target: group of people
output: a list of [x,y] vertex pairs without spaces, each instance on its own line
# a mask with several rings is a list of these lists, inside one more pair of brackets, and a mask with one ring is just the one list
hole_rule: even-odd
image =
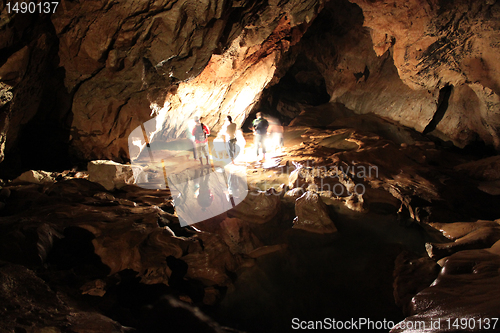
[[[206,165],[209,165],[208,140],[209,135],[210,137],[210,130],[205,124],[201,123],[200,118],[196,116],[194,119],[195,124],[191,130],[190,128],[188,133],[192,140],[194,144],[193,155],[194,153],[194,159],[199,159],[202,166],[203,164],[202,154],[206,159]],[[224,136],[224,143],[227,139],[228,152],[232,162],[233,164],[236,153],[236,134],[237,128],[236,123],[233,122],[231,116],[227,116],[227,121],[222,131],[221,132]]]
[[[273,132],[277,132],[281,135],[279,145],[283,145],[282,126],[270,125],[268,120],[264,118],[261,112],[257,112],[256,118],[252,123],[251,130],[252,128],[254,135],[254,145],[256,152],[257,160],[259,157],[259,151],[262,151],[262,161],[265,161],[266,151],[266,139],[268,134],[268,130],[271,128]],[[194,146],[193,152],[194,156],[194,159],[198,159],[203,166],[203,160],[202,155],[204,155],[206,159],[206,165],[209,165],[208,138],[210,135],[210,130],[205,124],[201,123],[200,119],[197,115],[194,119],[194,124],[193,128],[188,130],[188,134],[193,142]],[[228,115],[226,118],[226,122],[219,133],[224,140],[224,144],[227,148],[228,153],[232,164],[234,160],[237,154],[237,136],[237,125],[232,121],[232,117]],[[279,127],[282,131],[274,129],[274,127]]]

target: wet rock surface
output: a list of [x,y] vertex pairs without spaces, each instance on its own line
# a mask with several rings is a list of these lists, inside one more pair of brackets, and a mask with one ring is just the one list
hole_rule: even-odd
[[296,217],[294,220],[293,228],[318,233],[332,233],[338,231],[329,216],[327,206],[322,201],[320,195],[308,191],[298,198],[296,199],[295,206],[295,211]]
[[[10,193],[1,212],[2,244],[0,254],[2,259],[31,268],[33,272],[21,266],[5,266],[21,268],[14,270],[12,279],[26,280],[22,274],[31,274],[31,279],[38,279],[39,284],[30,291],[22,302],[27,303],[17,310],[24,313],[29,303],[39,304],[39,288],[50,294],[54,301],[46,300],[58,315],[50,315],[50,311],[36,320],[28,316],[19,327],[32,326],[37,328],[50,327],[52,322],[59,321],[56,328],[71,326],[74,332],[86,331],[117,332],[126,331],[120,325],[101,313],[109,311],[108,315],[146,332],[141,312],[134,313],[128,321],[114,311],[125,311],[126,305],[116,305],[123,310],[110,309],[107,304],[121,280],[125,279],[136,286],[151,285],[150,293],[154,293],[155,288],[162,292],[149,301],[160,302],[159,297],[173,295],[192,304],[216,304],[220,299],[224,290],[231,282],[230,274],[245,263],[241,256],[261,246],[242,221],[229,225],[221,220],[223,226],[219,231],[221,235],[180,228],[167,192],[141,189],[135,186],[127,186],[109,193],[103,186],[84,179],[68,177],[63,180],[47,184],[15,184],[2,188]],[[90,297],[99,298],[90,301],[102,309],[71,316],[72,311],[50,288],[61,289],[70,300],[88,303]],[[186,319],[195,315],[196,311],[183,304]],[[3,329],[7,329],[16,322],[6,318],[0,324]],[[7,307],[18,307],[5,294],[3,299]],[[148,305],[137,299],[136,309]],[[169,301],[165,301],[158,307],[171,308]],[[203,331],[221,331],[213,328],[209,324]],[[205,319],[198,319],[202,326]],[[155,323],[148,323],[149,327],[154,327]]]
[[[477,190],[478,182],[457,169],[467,156],[440,148],[406,129],[408,143],[397,144],[391,141],[394,124],[380,123],[374,127],[379,134],[369,132],[363,123],[353,123],[360,128],[305,128],[299,126],[285,128],[285,153],[271,153],[266,163],[247,162],[248,185],[252,190],[245,200],[229,211],[190,227],[181,227],[175,211],[175,203],[168,190],[152,190],[124,184],[111,190],[89,180],[86,173],[71,171],[51,175],[53,181],[49,183],[14,182],[5,184],[1,191],[1,259],[30,269],[33,275],[44,280],[49,290],[57,290],[69,300],[89,307],[113,330],[132,327],[140,331],[164,325],[159,312],[182,301],[187,317],[192,315],[191,305],[197,306],[221,324],[245,331],[260,330],[250,318],[260,315],[270,333],[290,326],[290,316],[297,312],[314,319],[332,316],[348,319],[355,313],[372,318],[389,318],[397,323],[410,314],[409,321],[436,311],[418,304],[432,304],[439,293],[428,292],[428,288],[445,292],[449,282],[456,288],[466,288],[466,284],[448,271],[455,257],[467,252],[469,261],[478,253],[478,259],[495,262],[498,223],[489,217],[497,214],[496,197]],[[453,297],[443,301],[441,316],[466,315],[456,308]],[[222,329],[216,324],[204,318],[197,321],[209,331]],[[326,292],[306,309],[298,304],[309,304],[317,287]],[[40,323],[26,321],[26,325],[52,325],[49,316]],[[476,194],[467,198],[467,205],[461,204],[465,190]],[[471,302],[481,307],[482,298],[471,298]],[[63,317],[57,327],[68,325]],[[453,185],[460,179],[460,191]],[[445,223],[457,220],[477,222]],[[261,316],[264,307],[269,315]]]
[[498,270],[500,262],[500,257],[485,250],[471,250],[457,252],[447,259],[437,278],[430,286],[419,293],[411,300],[411,311],[412,315],[399,324],[401,328],[394,329],[390,332],[410,332],[414,330],[415,324],[421,322],[422,327],[432,327],[433,332],[467,331],[482,332],[486,330],[498,331],[494,318],[498,318]]
[[[498,196],[481,191],[478,173],[487,175],[494,174],[494,158],[463,164],[464,159],[471,158],[459,153],[445,150],[428,141],[407,129],[406,141],[395,145],[392,124],[371,128],[377,130],[377,134],[368,131],[366,125],[354,122],[352,129],[313,129],[301,126],[298,118],[295,127],[288,128],[284,135],[287,140],[286,155],[277,157],[281,164],[281,168],[291,170],[287,185],[293,189],[286,192],[283,200],[286,206],[293,205],[305,193],[314,193],[329,205],[342,207],[367,219],[374,214],[397,217],[398,221],[404,225],[410,221],[418,221],[431,241],[426,242],[427,254],[420,249],[412,253],[401,254],[395,261],[394,276],[394,296],[396,303],[409,317],[394,328],[394,332],[410,332],[414,324],[423,319],[428,326],[441,320],[441,331],[453,331],[456,327],[451,326],[456,319],[467,318],[476,320],[476,327],[470,331],[480,331],[478,320],[497,317],[495,310],[482,310],[495,302],[495,296],[485,296],[484,282],[492,287],[488,279],[496,274],[484,272],[483,267],[491,267],[492,272],[496,272],[498,233],[498,222],[492,218],[498,215]],[[335,215],[334,220],[341,235],[345,231],[342,227],[342,215]],[[357,197],[363,209],[353,209],[352,196]],[[471,311],[467,310],[466,299],[470,301]],[[350,141],[357,146],[347,146]],[[473,274],[479,274],[476,282]],[[363,191],[357,194],[356,188]]]
[[[61,1],[53,15],[7,13],[5,2],[0,5],[0,172],[16,182],[0,182],[0,228],[1,330],[20,332],[124,332],[134,328],[142,332],[180,331],[217,332],[226,330],[191,306],[199,306],[222,324],[253,332],[281,332],[298,313],[314,321],[333,316],[347,320],[354,315],[403,321],[395,332],[411,332],[408,323],[422,320],[428,325],[442,324],[433,331],[482,330],[477,320],[498,317],[499,193],[498,156],[491,156],[499,147],[499,1],[407,1],[404,5],[385,1],[344,0],[242,1]],[[80,162],[105,158],[124,163],[130,160],[128,133],[146,122],[136,148],[185,134],[186,119],[198,114],[212,130],[220,130],[224,117],[229,114],[245,131],[257,109],[269,110],[286,123],[284,154],[269,152],[268,162],[248,162],[250,195],[240,205],[194,227],[181,228],[169,190],[146,190],[130,184],[132,170],[110,161],[112,172],[57,172]],[[469,319],[464,327],[451,325],[462,318]]]

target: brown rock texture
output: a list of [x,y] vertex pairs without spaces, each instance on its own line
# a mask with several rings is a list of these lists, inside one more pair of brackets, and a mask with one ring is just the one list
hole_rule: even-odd
[[[243,1],[150,1],[61,1],[55,13],[49,16],[8,14],[2,4],[2,47],[7,61],[0,68],[2,82],[2,117],[0,143],[2,148],[0,155],[17,147],[20,131],[35,124],[35,115],[56,127],[60,142],[71,145],[70,155],[86,160],[104,158],[121,162],[128,159],[127,136],[134,128],[155,116],[165,103],[165,96],[170,94],[169,102],[173,107],[170,113],[181,113],[176,108],[176,86],[198,76],[212,59],[213,66],[200,78],[207,89],[221,90],[210,98],[197,99],[190,107],[195,108],[204,100],[210,126],[216,124],[218,117],[214,110],[226,113],[237,104],[242,107],[230,113],[243,119],[248,106],[252,104],[272,76],[275,58],[288,49],[289,45],[296,43],[307,26],[322,8],[323,0],[297,0],[274,3]],[[253,72],[264,78],[250,91],[239,91],[250,81],[259,79],[250,77]],[[175,123],[166,129],[176,136],[181,132]],[[190,118],[190,113],[174,117]],[[22,133],[21,139],[29,137],[29,133]],[[224,74],[218,81],[215,74]]]
[[295,209],[296,218],[294,220],[293,228],[316,233],[332,233],[338,231],[329,216],[327,206],[322,201],[320,196],[316,193],[310,192],[308,191],[296,200]]
[[[86,158],[104,157],[117,160],[127,159],[127,137],[133,129],[153,116],[161,115],[163,129],[161,136],[178,136],[184,133],[186,121],[199,109],[198,115],[208,117],[205,122],[212,127],[217,124],[220,113],[229,114],[242,119],[248,107],[271,78],[275,57],[287,50],[289,42],[284,39],[292,35],[291,28],[311,19],[316,14],[320,1],[291,1],[281,5],[271,4],[265,6],[254,2],[235,3],[208,0],[172,2],[160,1],[138,2],[88,2],[76,4],[63,2],[63,11],[51,18],[60,40],[59,56],[61,65],[66,71],[65,84],[69,92],[74,90],[72,130],[72,146]],[[196,78],[194,82],[180,83]],[[225,53],[216,55],[226,48]],[[252,86],[248,92],[245,86]]]
[[0,311],[2,318],[0,325],[0,329],[4,331],[14,331],[19,330],[30,331],[42,331],[61,332],[69,329],[73,332],[102,332],[113,333],[126,332],[126,328],[114,321],[94,311],[89,311],[70,301],[63,295],[54,291],[40,278],[32,271],[22,266],[2,263],[0,270],[0,299],[2,299],[3,306]]
[[[395,1],[349,1],[335,0],[328,3],[301,40],[279,63],[271,84],[277,84],[264,92],[265,101],[263,108],[275,109],[285,117],[294,118],[302,111],[309,112],[308,106],[314,106],[322,98],[321,89],[330,96],[330,101],[338,103],[359,114],[372,113],[461,147],[480,141],[499,149],[498,129],[500,122],[497,86],[498,77],[498,63],[494,60],[498,53],[499,27],[497,18],[500,6],[496,2],[452,1],[410,1],[403,4]],[[332,116],[323,113],[322,117],[328,119]],[[307,94],[314,94],[316,101],[310,98]]]
[[175,2],[162,1],[130,2],[94,1],[76,2],[62,1],[60,10],[51,18],[60,42],[59,47],[60,66],[65,69],[65,85],[68,91],[73,92],[72,146],[85,158],[95,158],[99,156],[119,160],[127,157],[127,137],[129,132],[141,123],[149,119],[151,112],[150,104],[163,97],[169,86],[174,82],[196,76],[204,67],[220,41],[229,13],[224,1],[197,1]]
[[[63,0],[53,15],[33,15],[9,14],[2,4],[0,87],[0,159],[10,151],[13,164],[60,162],[70,156],[85,160],[103,158],[122,162],[128,160],[127,139],[129,133],[143,122],[159,116],[158,128],[148,134],[162,138],[183,135],[185,128],[185,120],[199,114],[212,129],[219,130],[227,113],[241,126],[255,107],[264,106],[279,111],[284,117],[293,118],[309,106],[332,100],[359,114],[373,113],[462,147],[479,140],[498,149],[500,145],[498,134],[500,123],[498,92],[499,80],[498,50],[500,5],[494,1],[479,2],[470,0],[411,2],[348,0],[292,0],[280,2],[220,1],[69,1]],[[264,102],[259,102],[263,89],[276,86],[264,93]]]
[[[449,86],[453,86],[446,113],[434,116],[443,118],[436,125],[436,135],[442,135],[460,146],[474,140],[475,135],[498,149],[500,145],[498,130],[500,124],[499,101],[499,67],[497,56],[499,51],[500,27],[498,18],[500,14],[500,5],[494,1],[479,2],[466,0],[452,1],[410,1],[402,5],[395,1],[377,1],[351,0],[362,8],[365,20],[363,25],[368,28],[377,56],[382,57],[387,50],[391,49],[395,67],[403,83],[417,93],[431,92],[436,96],[438,90]],[[400,109],[403,117],[416,115],[406,107]],[[421,117],[419,124],[410,127],[427,126],[425,117]],[[432,112],[432,108],[423,106],[422,111]],[[373,112],[385,115],[380,109]]]
[[495,331],[498,327],[493,327],[495,319],[499,316],[498,280],[499,280],[498,270],[500,263],[500,257],[485,250],[470,250],[468,251],[461,251],[449,257],[446,261],[439,275],[432,285],[416,295],[411,302],[411,310],[412,314],[394,328],[390,332],[414,332],[417,324],[421,327],[432,328],[432,332],[469,331],[483,332],[489,323],[489,329]]
[[[8,13],[5,4],[0,4],[0,47],[2,54],[0,69],[0,161],[4,160],[6,152],[16,150],[22,159],[29,160],[28,154],[38,155],[37,151],[43,151],[44,157],[54,157],[58,154],[64,155],[63,146],[69,141],[64,138],[64,124],[69,111],[67,93],[59,89],[63,86],[60,82],[61,72],[54,69],[58,66],[54,64],[57,53],[57,39],[51,31],[49,17],[18,13]],[[36,128],[29,127],[34,119],[37,123]],[[30,141],[30,146],[25,145]],[[53,149],[45,149],[49,146]]]
[[244,221],[262,224],[270,221],[280,212],[281,202],[280,194],[271,189],[266,191],[250,191],[243,201],[229,212],[229,215],[240,219]]

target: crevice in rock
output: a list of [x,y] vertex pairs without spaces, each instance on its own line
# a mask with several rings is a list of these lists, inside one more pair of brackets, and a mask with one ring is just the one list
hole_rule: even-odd
[[47,262],[61,270],[68,270],[70,269],[81,277],[84,276],[96,277],[109,274],[109,267],[103,264],[99,256],[95,252],[94,246],[92,245],[92,241],[95,237],[92,233],[82,228],[76,227],[69,227],[64,230],[64,238],[56,241],[48,257]]
[[354,73],[354,75],[358,83],[364,76],[364,81],[367,81],[369,77],[370,73],[370,72],[367,66],[365,66],[364,72]]
[[436,111],[433,118],[425,128],[423,132],[424,135],[429,133],[436,129],[436,128],[439,123],[443,118],[445,114],[448,109],[450,96],[453,90],[453,85],[448,85],[440,90],[439,95],[437,107]]

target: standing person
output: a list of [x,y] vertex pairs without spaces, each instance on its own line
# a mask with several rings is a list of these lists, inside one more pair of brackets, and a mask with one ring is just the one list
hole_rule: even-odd
[[236,123],[232,123],[232,117],[228,115],[227,118],[228,124],[225,129],[225,138],[227,139],[228,145],[228,151],[232,162],[234,165],[234,158],[236,151],[236,133],[237,127]]
[[263,147],[262,148],[262,152],[263,156],[262,160],[265,160],[266,147],[265,146],[265,142],[268,126],[269,128],[269,123],[266,119],[262,117],[262,114],[263,113],[259,112],[256,114],[257,118],[252,123],[254,134],[254,143],[256,151],[257,159],[259,155],[259,146]]
[[201,165],[203,165],[202,158],[202,153],[206,156],[207,165],[209,165],[209,159],[207,149],[208,137],[210,134],[209,128],[199,121],[201,120],[197,116],[193,119],[195,120],[195,125],[192,131],[192,135],[194,136],[195,140],[196,153],[200,161]]

